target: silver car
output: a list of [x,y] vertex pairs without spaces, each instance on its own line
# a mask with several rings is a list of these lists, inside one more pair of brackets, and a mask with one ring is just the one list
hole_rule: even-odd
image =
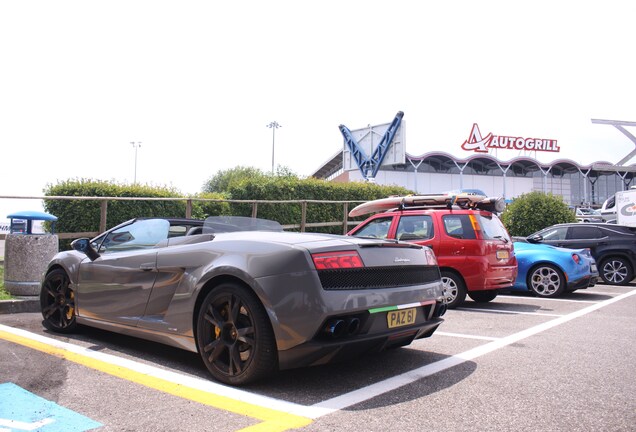
[[45,328],[62,333],[72,332],[78,325],[91,326],[162,343],[198,353],[212,376],[223,383],[238,385],[249,383],[280,369],[322,364],[365,353],[410,344],[413,340],[431,336],[440,324],[445,310],[440,275],[435,256],[429,248],[395,241],[317,234],[284,232],[278,223],[251,218],[213,217],[204,222],[190,219],[133,219],[91,239],[78,239],[71,244],[74,250],[61,252],[51,260],[42,283],[40,299]]

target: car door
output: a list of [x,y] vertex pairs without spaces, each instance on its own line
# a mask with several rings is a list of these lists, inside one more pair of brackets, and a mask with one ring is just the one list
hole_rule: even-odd
[[93,261],[86,259],[80,265],[76,300],[79,316],[128,325],[136,325],[139,319],[143,315],[156,278],[157,246],[161,241],[168,238],[169,222],[162,219],[144,219],[118,228],[104,235],[95,246],[100,256]]
[[479,248],[475,233],[468,214],[444,214],[441,218],[442,222],[441,227],[444,237],[439,243],[439,248],[435,251],[440,262],[440,266],[446,266],[457,269],[461,272],[468,256],[478,254],[474,251]]
[[577,249],[582,248],[590,248],[594,256],[598,247],[608,243],[610,239],[601,229],[595,226],[586,224],[579,224],[581,225],[570,226],[565,240],[562,247]]
[[402,214],[397,223],[395,238],[401,241],[406,241],[428,246],[436,252],[437,246],[434,241],[435,237],[435,232],[433,218],[430,214]]

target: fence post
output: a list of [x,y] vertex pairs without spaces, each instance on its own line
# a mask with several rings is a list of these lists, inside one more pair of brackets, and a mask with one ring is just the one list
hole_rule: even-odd
[[307,202],[305,201],[301,201],[301,223],[300,230],[301,232],[305,232],[306,219],[307,207]]
[[346,201],[343,205],[343,235],[347,235],[346,234],[348,231],[348,204]]
[[258,202],[253,202],[252,205],[252,218],[256,218],[257,216],[258,206]]
[[100,222],[99,231],[102,232],[106,231],[107,221],[107,213],[108,201],[106,200],[101,200],[100,205]]
[[190,219],[192,215],[192,201],[193,200],[189,199],[187,200],[186,201],[186,210],[185,217],[188,219]]

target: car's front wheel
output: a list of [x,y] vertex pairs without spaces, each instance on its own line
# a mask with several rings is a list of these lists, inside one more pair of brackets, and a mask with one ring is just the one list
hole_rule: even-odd
[[491,301],[495,299],[498,294],[498,290],[484,290],[482,291],[472,291],[468,292],[468,296],[474,301],[480,303],[486,303]]
[[273,372],[277,367],[277,355],[275,339],[268,317],[262,305],[254,293],[242,285],[231,283],[225,283],[213,289],[205,298],[199,311],[197,323],[197,346],[204,363],[211,374],[218,380],[226,384],[237,385],[247,384]]
[[626,259],[619,257],[612,257],[602,261],[600,265],[600,275],[605,283],[613,285],[627,285],[633,278],[633,271],[630,264]]
[[537,295],[537,296],[549,298],[560,296],[565,290],[565,278],[562,272],[555,266],[548,264],[541,264],[530,271],[527,281],[527,285],[533,293]]
[[41,287],[40,298],[41,313],[44,319],[43,324],[47,329],[60,333],[69,333],[74,331],[77,327],[75,311],[75,293],[70,287],[70,281],[66,272],[62,269],[58,268],[53,270],[46,275]]
[[441,277],[443,285],[443,294],[447,304],[447,308],[452,309],[457,307],[463,303],[467,293],[464,281],[456,273],[449,271],[441,271]]

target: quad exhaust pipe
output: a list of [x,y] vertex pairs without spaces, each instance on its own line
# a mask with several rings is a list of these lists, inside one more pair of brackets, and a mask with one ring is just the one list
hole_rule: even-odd
[[447,310],[447,306],[446,302],[437,302],[435,306],[434,312],[433,315],[435,317],[440,317],[444,315],[445,314]]
[[360,320],[355,317],[344,319],[333,319],[328,321],[323,329],[323,333],[330,337],[330,338],[335,339],[345,336],[350,336],[358,332],[360,325]]

